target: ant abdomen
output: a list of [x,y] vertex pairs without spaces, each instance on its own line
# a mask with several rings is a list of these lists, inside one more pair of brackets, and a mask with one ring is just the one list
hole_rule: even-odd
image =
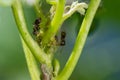
[[60,43],[61,46],[64,46],[65,44],[65,40],[61,40]]

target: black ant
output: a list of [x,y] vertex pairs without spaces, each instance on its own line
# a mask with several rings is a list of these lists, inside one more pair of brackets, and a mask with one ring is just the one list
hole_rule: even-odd
[[60,45],[63,46],[65,45],[65,40],[66,34],[63,30],[61,33],[61,38]]
[[58,37],[56,35],[55,38],[57,45],[62,46],[64,46],[66,42],[65,43],[66,32],[62,31],[61,34],[60,44],[58,41]]
[[33,26],[33,35],[37,35],[40,29],[39,24],[40,26],[41,20],[41,18],[37,18],[34,23]]

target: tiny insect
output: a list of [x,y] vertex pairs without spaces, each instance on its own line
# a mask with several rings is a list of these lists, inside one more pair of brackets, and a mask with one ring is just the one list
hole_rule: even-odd
[[66,34],[63,30],[61,33],[61,40],[64,40],[66,36]]
[[55,39],[57,43],[59,42],[58,37],[59,36],[55,35]]
[[57,35],[55,37],[57,47],[58,46],[64,46],[66,42],[65,43],[66,32],[62,31],[61,34],[60,43]]
[[37,18],[34,23],[34,25],[39,26],[40,22],[41,22],[41,18]]
[[65,41],[66,34],[63,30],[61,33],[61,38],[60,45],[63,46],[64,46],[66,42]]
[[61,40],[60,45],[63,46],[65,45],[65,40]]
[[33,29],[33,35],[37,35],[38,33],[38,32],[34,27]]
[[40,27],[39,27],[41,20],[41,18],[37,18],[34,23],[33,26],[33,35],[37,35],[39,33]]

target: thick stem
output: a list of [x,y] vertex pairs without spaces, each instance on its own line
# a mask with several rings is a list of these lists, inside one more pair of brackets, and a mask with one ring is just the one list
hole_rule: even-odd
[[13,4],[12,6],[12,10],[14,15],[17,26],[21,36],[30,50],[33,54],[38,61],[39,59],[39,62],[44,63],[48,65],[52,64],[51,63],[50,59],[49,58],[39,46],[32,38],[29,33],[27,29],[26,23],[24,17],[22,6],[20,0],[16,0]]
[[52,21],[51,20],[51,24],[48,29],[45,35],[46,36],[44,36],[42,41],[43,45],[48,43],[51,37],[53,37],[57,32],[60,27],[62,21],[62,17],[64,12],[65,0],[59,0],[57,4],[56,11]]
[[80,56],[86,40],[88,34],[91,24],[96,12],[101,0],[91,0],[91,1],[86,14],[82,24],[81,27],[81,28],[79,32],[78,37],[77,37],[75,45],[69,59],[68,60],[64,68],[60,74],[54,79],[57,80],[68,80],[68,79],[72,73],[78,61]]
[[22,40],[23,47],[25,54],[27,64],[31,77],[32,80],[41,80],[40,77],[40,69],[38,69],[37,63],[34,57],[31,52],[22,38],[21,36],[21,42]]

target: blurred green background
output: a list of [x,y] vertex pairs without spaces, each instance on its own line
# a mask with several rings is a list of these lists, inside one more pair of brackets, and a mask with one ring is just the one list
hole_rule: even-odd
[[[96,16],[92,25],[93,28],[91,30],[88,37],[84,48],[82,54],[76,67],[72,75],[69,80],[120,80],[120,30],[120,10],[119,12],[120,5],[120,1],[118,0],[113,0],[115,1],[109,0],[103,0],[101,6],[97,12]],[[0,6],[0,80],[30,80],[30,78],[26,63],[24,54],[19,36],[19,34],[15,23],[11,8],[9,7],[4,7]],[[62,69],[64,65],[69,56],[70,52],[71,52],[74,45],[75,39],[77,36],[78,31],[80,23],[82,19],[80,17],[82,16],[77,13],[76,13],[70,17],[63,25],[61,29],[62,32],[62,30],[66,31],[67,35],[66,40],[66,44],[64,47],[60,47],[56,56],[60,61],[61,65]],[[32,25],[36,17],[35,13],[33,8],[29,6],[24,6],[25,17],[27,22],[28,28],[32,36]]]

